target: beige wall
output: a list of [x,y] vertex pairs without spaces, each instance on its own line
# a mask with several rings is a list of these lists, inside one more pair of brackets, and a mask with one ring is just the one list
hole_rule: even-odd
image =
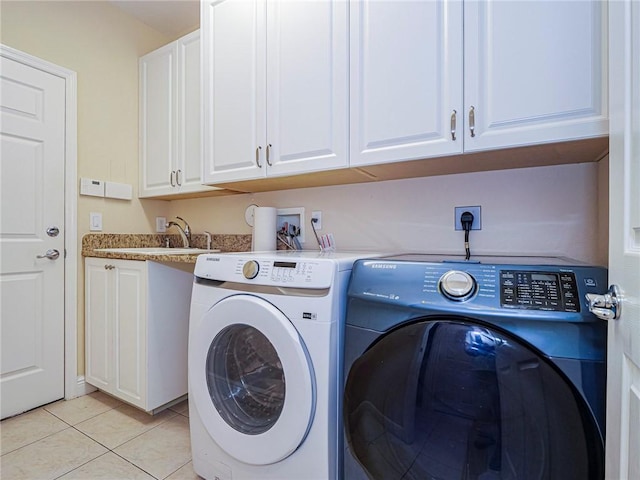
[[[606,224],[606,164],[584,164],[465,174],[373,183],[167,202],[148,200],[120,201],[79,196],[78,201],[78,238],[88,231],[89,212],[102,212],[104,232],[153,232],[156,216],[184,216],[196,232],[207,230],[217,233],[251,233],[244,220],[244,211],[249,204],[281,207],[305,207],[307,214],[314,210],[323,211],[323,233],[332,232],[341,249],[380,249],[388,251],[462,252],[462,234],[453,230],[453,207],[459,205],[481,205],[483,230],[471,234],[472,253],[497,253],[563,255],[589,262],[606,264],[606,234],[598,235],[598,219]],[[78,72],[78,176],[132,184],[137,197],[138,168],[138,57],[172,40],[142,24],[105,2],[40,2],[3,0],[0,6],[2,43]],[[79,374],[84,372],[84,313],[83,262],[79,262],[78,315]],[[306,248],[314,248],[312,233],[307,232]]]
[[[462,174],[364,184],[316,188],[212,198],[174,201],[170,203],[169,215],[187,218],[195,232],[208,230],[214,233],[250,233],[251,229],[244,221],[244,210],[251,204],[279,207],[304,207],[308,219],[312,210],[321,210],[323,214],[323,233],[333,232],[339,248],[444,253],[463,253],[463,234],[453,228],[455,206],[480,205],[482,209],[482,230],[470,233],[472,252],[476,254],[516,254],[561,255],[592,263],[606,263],[606,247],[600,249],[598,229],[599,206],[598,195],[600,166],[596,163],[580,164]],[[307,231],[305,248],[315,248],[312,233]]]
[[[61,2],[7,1],[0,2],[1,43],[77,72],[78,103],[78,176],[132,184],[137,197],[138,161],[138,57],[173,40],[146,26],[106,2],[98,1]],[[156,215],[163,214],[168,202],[156,201],[122,201],[79,196],[77,208],[78,238],[88,232],[90,212],[102,212],[104,232],[150,232]],[[84,372],[84,309],[83,262],[79,261],[78,273],[78,352],[79,372]]]

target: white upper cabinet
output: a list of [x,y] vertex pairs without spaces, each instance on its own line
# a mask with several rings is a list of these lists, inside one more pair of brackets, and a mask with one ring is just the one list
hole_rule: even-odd
[[175,111],[175,91],[177,67],[177,45],[174,42],[148,54],[140,59],[139,79],[140,85],[139,89],[140,101],[139,111],[140,131],[140,148],[139,197],[145,197],[170,192],[172,187],[175,183],[175,124],[176,120]]
[[139,197],[168,196],[195,192],[212,191],[211,187],[203,186],[201,180],[201,131],[200,110],[201,106],[200,91],[200,31],[196,31],[140,58],[140,148]]
[[608,135],[608,119],[606,91],[606,1],[442,1],[434,2],[367,0],[353,0],[351,4],[350,27],[350,104],[351,124],[350,166],[361,166],[468,152],[573,140]]
[[[464,1],[464,63],[465,130],[464,151],[472,151],[603,136],[608,134],[607,83],[607,36],[606,17],[607,1]],[[468,119],[472,108],[475,124]]]
[[397,1],[361,0],[350,3],[350,124],[350,162],[352,166],[428,157],[463,152],[461,114],[463,94],[462,21],[462,2],[432,1]]
[[269,0],[202,1],[201,20],[203,44],[204,163],[203,182],[208,183],[254,179],[334,169],[348,166],[348,4],[343,1],[310,2]]

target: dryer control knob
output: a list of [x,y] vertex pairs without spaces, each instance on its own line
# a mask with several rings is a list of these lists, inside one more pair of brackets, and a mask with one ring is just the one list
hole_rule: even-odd
[[463,301],[468,299],[475,293],[477,285],[475,279],[467,272],[452,270],[446,273],[440,278],[439,283],[440,290],[443,295],[448,298],[457,301]]
[[244,277],[248,279],[252,279],[256,277],[258,275],[260,267],[258,262],[254,260],[251,260],[246,262],[243,266],[243,273]]

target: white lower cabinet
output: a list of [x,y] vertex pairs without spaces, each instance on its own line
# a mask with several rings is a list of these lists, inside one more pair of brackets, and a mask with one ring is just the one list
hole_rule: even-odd
[[192,266],[141,261],[85,258],[85,313],[86,359],[85,376],[88,383],[124,401],[147,411],[151,412],[187,393],[187,358],[188,328],[192,281]]

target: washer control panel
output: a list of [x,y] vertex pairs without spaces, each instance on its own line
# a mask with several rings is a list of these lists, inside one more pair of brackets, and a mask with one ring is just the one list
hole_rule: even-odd
[[199,256],[194,272],[195,277],[202,279],[268,286],[303,288],[329,288],[334,281],[335,265],[332,261],[321,259],[309,259],[283,260],[268,258],[257,258],[250,254],[246,256],[240,255],[207,254]]
[[580,301],[578,297],[578,289],[575,274],[571,272],[554,272],[507,270],[500,270],[500,296],[501,306],[526,309],[535,309],[555,311],[580,312]]

